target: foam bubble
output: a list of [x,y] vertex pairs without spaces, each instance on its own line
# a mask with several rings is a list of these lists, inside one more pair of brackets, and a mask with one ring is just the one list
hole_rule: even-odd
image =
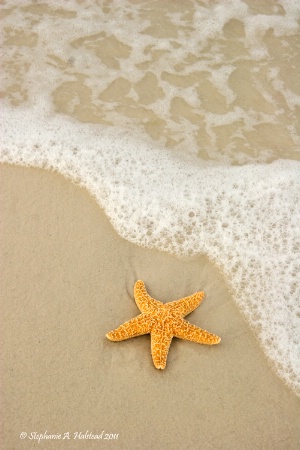
[[184,158],[165,149],[160,148],[121,129],[81,124],[55,116],[47,115],[41,110],[14,109],[3,107],[4,114],[2,142],[0,155],[1,161],[56,170],[87,188],[104,209],[117,232],[126,239],[139,245],[169,252],[178,256],[188,257],[206,253],[224,273],[238,305],[257,335],[263,348],[283,380],[300,396],[300,314],[299,307],[300,285],[300,162],[277,161],[269,165],[256,164],[239,167],[219,166],[205,166],[192,157]]

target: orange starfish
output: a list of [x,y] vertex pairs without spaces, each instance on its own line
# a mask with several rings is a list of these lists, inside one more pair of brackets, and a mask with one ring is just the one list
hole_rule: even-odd
[[198,292],[190,296],[171,302],[165,304],[150,297],[146,290],[143,281],[139,280],[135,283],[134,290],[134,296],[136,303],[142,314],[135,317],[107,334],[106,337],[112,341],[121,341],[134,337],[150,333],[151,335],[151,350],[153,362],[156,368],[161,369],[165,368],[170,345],[173,337],[184,339],[199,343],[210,345],[218,344],[221,340],[221,338],[191,324],[182,318],[197,308],[200,304],[204,296],[204,292]]

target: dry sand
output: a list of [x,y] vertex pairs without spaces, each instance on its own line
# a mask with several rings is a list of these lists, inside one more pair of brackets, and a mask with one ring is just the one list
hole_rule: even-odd
[[[273,372],[254,336],[233,302],[221,273],[203,256],[187,263],[169,255],[137,247],[122,239],[116,234],[103,212],[88,193],[61,176],[41,170],[1,165],[2,266],[1,311],[2,320],[1,341],[2,401],[4,412],[2,448],[6,450],[42,448],[47,449],[214,449],[300,449],[300,401]],[[133,284],[138,279],[143,279],[151,295],[165,302],[203,290],[207,293],[201,306],[187,318],[191,322],[222,336],[221,345],[210,347],[173,339],[165,372],[155,369],[151,360],[149,335],[118,343],[108,341],[104,334],[139,313],[133,298]],[[84,439],[74,439],[74,433],[102,434],[119,434],[115,441]],[[38,441],[30,438],[33,432],[49,435],[60,434],[67,439]],[[27,437],[20,439],[21,432],[27,432]]]

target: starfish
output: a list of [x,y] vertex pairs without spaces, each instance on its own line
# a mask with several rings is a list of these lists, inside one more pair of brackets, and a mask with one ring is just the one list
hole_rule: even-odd
[[191,324],[183,318],[197,308],[200,304],[204,296],[204,292],[198,292],[190,296],[164,304],[161,302],[150,297],[146,290],[143,281],[139,280],[135,283],[134,290],[134,296],[136,303],[142,314],[139,315],[121,325],[116,329],[105,335],[110,341],[121,341],[134,337],[150,333],[151,335],[151,352],[154,365],[157,369],[165,369],[169,348],[173,337],[184,339],[195,342],[210,345],[218,344],[221,340],[221,338],[209,332]]

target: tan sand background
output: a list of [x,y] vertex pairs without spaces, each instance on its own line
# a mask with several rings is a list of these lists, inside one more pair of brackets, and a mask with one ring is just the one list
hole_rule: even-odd
[[[297,449],[300,444],[300,402],[272,371],[255,338],[233,302],[221,273],[204,257],[187,262],[159,252],[140,248],[120,238],[115,232],[103,212],[87,192],[57,174],[41,170],[1,165],[1,253],[2,257],[1,282],[1,344],[2,402],[4,413],[2,449],[9,450],[42,448],[47,449],[222,449]],[[201,306],[187,318],[191,322],[222,336],[221,345],[210,347],[173,339],[165,372],[155,369],[151,360],[149,335],[118,343],[111,343],[104,334],[139,313],[133,298],[133,284],[139,278],[144,280],[151,295],[165,302],[185,296],[199,290],[205,290],[206,297]],[[42,441],[20,438],[21,432],[43,434],[47,431],[48,435],[70,433],[70,440]],[[118,433],[118,440],[74,440],[73,432],[106,433]]]

